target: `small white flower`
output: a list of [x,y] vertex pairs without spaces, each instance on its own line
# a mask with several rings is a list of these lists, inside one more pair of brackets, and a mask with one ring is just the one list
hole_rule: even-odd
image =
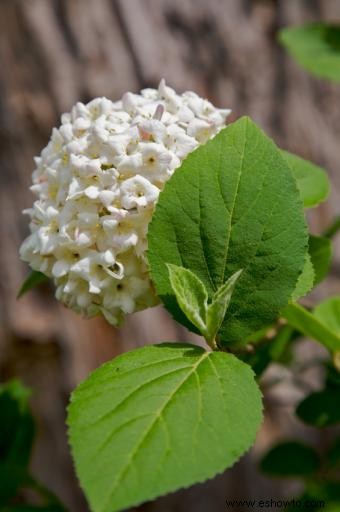
[[203,143],[207,141],[211,137],[215,130],[214,124],[210,122],[206,121],[202,119],[194,119],[189,123],[187,131],[188,135],[194,137],[199,143]]
[[142,155],[143,169],[150,172],[152,177],[152,173],[154,177],[158,176],[159,178],[163,175],[167,176],[166,175],[166,171],[169,167],[172,157],[169,151],[165,148],[163,144],[149,143],[140,143],[139,146]]
[[128,176],[138,173],[143,163],[142,156],[140,153],[135,153],[136,154],[122,156],[123,157],[121,161],[117,166],[118,173]]
[[157,199],[160,191],[157,187],[151,184],[149,180],[139,175],[137,175],[124,181],[121,186],[121,198],[122,206],[128,210],[137,207],[145,207],[149,205],[153,205]]
[[99,197],[100,193],[100,189],[98,186],[94,186],[92,185],[88,187],[84,190],[85,197],[86,196],[91,199],[96,199]]
[[166,127],[161,120],[153,119],[139,119],[138,124],[139,136],[142,141],[157,142],[163,142],[166,136]]
[[198,146],[198,143],[194,137],[188,135],[184,129],[179,126],[175,125],[171,125],[167,130],[167,140],[166,144],[172,151],[180,160],[184,159],[186,156]]
[[62,115],[60,127],[52,129],[51,140],[35,160],[36,168],[33,173],[31,190],[39,198],[25,212],[30,218],[30,235],[19,248],[22,259],[29,262],[33,269],[39,270],[54,279],[56,286],[56,297],[77,312],[90,316],[102,313],[112,324],[118,324],[126,314],[158,303],[149,279],[145,253],[147,248],[147,231],[160,191],[173,172],[191,151],[214,135],[224,126],[229,110],[215,108],[210,102],[189,91],[180,96],[162,80],[157,89],[143,89],[140,94],[125,93],[121,101],[113,102],[105,98],[96,98],[85,105],[79,102],[67,113]]

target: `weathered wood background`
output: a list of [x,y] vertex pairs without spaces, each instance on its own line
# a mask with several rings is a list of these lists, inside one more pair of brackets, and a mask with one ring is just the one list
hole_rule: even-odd
[[[88,510],[75,479],[67,445],[64,423],[66,406],[70,390],[94,368],[104,361],[132,347],[160,340],[193,339],[190,335],[174,324],[161,308],[132,316],[121,331],[117,332],[100,319],[86,321],[60,306],[54,299],[51,289],[31,293],[18,302],[15,295],[28,268],[18,260],[18,246],[27,233],[27,219],[19,212],[31,204],[32,197],[28,190],[33,165],[32,158],[47,143],[52,126],[57,124],[61,113],[68,110],[78,100],[86,101],[93,97],[103,95],[116,100],[127,90],[137,91],[142,87],[156,85],[161,77],[178,90],[192,89],[221,106],[232,107],[235,118],[242,114],[249,114],[282,146],[327,167],[334,183],[334,191],[329,202],[310,215],[315,232],[320,232],[340,209],[340,87],[314,79],[298,68],[276,43],[276,32],[282,26],[323,19],[340,21],[340,0],[84,0],[0,0],[0,181],[0,241],[1,339],[0,368],[2,381],[16,374],[34,389],[33,404],[39,432],[32,467],[36,475],[56,492],[73,512],[82,512]],[[268,498],[280,496],[285,488],[257,475],[253,454],[284,433],[299,429],[290,416],[289,404],[275,411],[260,434],[257,449],[233,470],[204,485],[194,487],[140,508],[145,511],[224,511],[224,499]],[[339,291],[335,265],[332,279],[321,289],[321,294]]]

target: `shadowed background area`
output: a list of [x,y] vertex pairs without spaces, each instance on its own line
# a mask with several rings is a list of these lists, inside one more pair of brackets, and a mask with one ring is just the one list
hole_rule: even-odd
[[[29,268],[18,259],[18,247],[28,232],[28,221],[20,212],[32,203],[33,197],[28,189],[33,165],[32,159],[48,141],[52,127],[59,123],[60,115],[79,100],[85,102],[96,96],[105,96],[116,101],[127,90],[135,92],[146,86],[156,86],[162,77],[179,92],[189,89],[209,98],[216,106],[233,108],[233,120],[244,114],[250,115],[280,146],[324,166],[330,174],[333,190],[330,200],[308,215],[315,234],[321,233],[339,211],[340,197],[340,87],[311,77],[297,67],[276,41],[277,30],[284,26],[319,20],[340,21],[340,1],[333,0],[117,0],[2,0],[0,4],[0,180],[0,237],[2,249],[0,259],[1,318],[0,323],[1,342],[0,363],[1,381],[17,375],[34,390],[32,401],[38,432],[32,463],[33,473],[57,494],[72,512],[84,512],[88,509],[74,475],[66,439],[65,410],[70,392],[92,369],[123,351],[148,343],[168,340],[195,341],[196,337],[174,323],[161,307],[131,316],[119,332],[99,318],[86,321],[57,303],[49,286],[35,290],[17,302],[16,293]],[[208,483],[175,494],[139,508],[144,511],[224,511],[226,499],[258,499],[279,498],[295,487],[257,475],[256,462],[258,454],[284,435],[306,436],[306,430],[290,415],[294,404],[302,394],[287,382],[283,392],[268,396],[268,417],[253,451],[232,470]],[[339,257],[335,258],[331,276],[317,293],[318,298],[339,291]],[[308,357],[309,346],[301,357]]]

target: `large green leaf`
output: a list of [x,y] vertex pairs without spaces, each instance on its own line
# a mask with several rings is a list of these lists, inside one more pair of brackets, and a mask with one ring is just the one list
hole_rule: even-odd
[[319,467],[320,463],[318,455],[312,447],[295,441],[286,441],[274,446],[264,457],[261,462],[261,469],[266,473],[277,476],[284,477],[303,476],[308,475],[316,471]]
[[237,270],[244,269],[237,282],[223,323],[218,336],[220,343],[240,342],[250,334],[267,325],[277,318],[279,310],[288,302],[304,265],[307,241],[307,234],[302,205],[294,178],[288,165],[273,142],[249,119],[243,118],[221,131],[215,138],[191,153],[167,183],[161,194],[149,228],[148,240],[149,244],[148,256],[152,277],[158,293],[165,305],[177,320],[189,326],[177,303],[170,283],[166,264],[171,263],[189,268],[205,283],[210,299],[216,290]]
[[261,419],[261,396],[250,367],[230,354],[219,352],[207,352],[193,345],[163,344],[142,348],[122,355],[98,369],[73,393],[69,410],[69,436],[78,475],[93,512],[111,512],[122,510],[155,497],[212,477],[234,463],[253,444]]
[[336,81],[340,81],[340,26],[320,23],[315,23],[282,29],[278,37],[282,43],[301,66],[316,76]]
[[308,161],[298,156],[283,150],[282,154],[288,163],[297,182],[298,188],[305,207],[306,208],[310,208],[316,206],[327,199],[330,189],[327,175],[323,169]]

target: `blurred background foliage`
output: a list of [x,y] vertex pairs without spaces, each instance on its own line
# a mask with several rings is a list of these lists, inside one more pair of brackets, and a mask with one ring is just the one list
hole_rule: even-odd
[[[328,202],[307,214],[313,234],[333,236],[333,255],[330,276],[307,298],[307,307],[340,292],[339,239],[336,235],[339,222],[333,222],[339,213],[340,195],[340,107],[340,85],[329,80],[339,80],[339,31],[320,23],[340,23],[340,3],[336,0],[98,0],[2,0],[0,4],[0,141],[1,272],[0,369],[2,385],[0,389],[0,511],[22,512],[40,510],[55,512],[66,510],[81,512],[88,509],[74,475],[65,433],[65,409],[70,391],[95,367],[125,350],[161,340],[200,341],[197,337],[174,324],[162,307],[132,315],[119,332],[99,318],[88,321],[80,318],[57,303],[49,284],[45,283],[19,301],[15,297],[28,268],[17,259],[18,246],[29,230],[21,210],[31,204],[32,198],[28,188],[33,167],[32,157],[47,143],[52,127],[59,122],[60,114],[77,102],[103,95],[116,100],[127,90],[136,91],[145,86],[156,86],[161,77],[179,91],[191,89],[220,106],[233,108],[233,120],[244,114],[249,115],[282,147],[327,169],[334,188]],[[283,325],[273,332],[255,355],[245,354],[258,373],[266,396],[267,417],[253,450],[233,469],[211,481],[142,506],[138,511],[225,511],[225,499],[274,499],[303,496],[325,500],[330,512],[339,509],[339,409],[340,379],[322,348],[301,338],[292,328]],[[303,29],[283,32],[280,37],[290,56],[278,41],[279,29],[308,23],[313,25]],[[268,368],[268,360],[274,356],[276,362]]]

